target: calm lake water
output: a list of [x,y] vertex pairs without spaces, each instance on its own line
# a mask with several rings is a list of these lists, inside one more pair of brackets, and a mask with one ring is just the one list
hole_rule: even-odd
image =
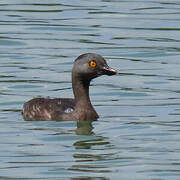
[[[155,1],[139,0],[96,0],[88,1],[78,0],[74,1],[52,0],[1,0],[0,5],[0,130],[0,179],[59,179],[70,179],[74,180],[85,179],[91,180],[98,179],[149,180],[180,179],[180,0],[159,0]],[[119,75],[110,77],[104,76],[96,79],[92,82],[90,91],[92,103],[100,116],[98,121],[92,123],[60,122],[27,122],[22,119],[21,112],[24,102],[34,97],[40,96],[47,97],[73,97],[71,85],[71,70],[74,59],[81,54],[88,52],[94,52],[100,54],[106,58],[109,65],[118,70]]]

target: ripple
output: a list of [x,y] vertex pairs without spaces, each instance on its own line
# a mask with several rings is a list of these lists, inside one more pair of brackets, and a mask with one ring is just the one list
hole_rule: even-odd
[[12,40],[14,41],[8,40],[2,40],[1,38],[0,42],[0,46],[23,46],[28,45],[24,42],[16,41]]

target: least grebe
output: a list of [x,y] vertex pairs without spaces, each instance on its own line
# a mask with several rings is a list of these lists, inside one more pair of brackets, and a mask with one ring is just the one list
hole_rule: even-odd
[[75,121],[91,121],[95,120],[99,117],[92,105],[89,96],[89,91],[90,81],[95,78],[102,75],[115,75],[116,71],[108,66],[105,60],[102,56],[92,53],[81,54],[74,62],[74,65],[72,69],[72,86],[74,95],[74,99],[68,98],[53,98],[55,99],[47,98],[36,98],[32,99],[24,104],[24,108],[22,113],[25,120],[47,120],[66,121],[70,120]]

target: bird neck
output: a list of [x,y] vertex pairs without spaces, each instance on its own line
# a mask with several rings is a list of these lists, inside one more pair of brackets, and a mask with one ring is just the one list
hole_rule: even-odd
[[89,93],[89,88],[91,79],[90,78],[77,74],[73,69],[72,74],[72,86],[75,99],[76,104],[75,107],[74,111],[73,111],[72,115],[77,121],[86,120],[95,120],[99,117],[97,113],[93,107],[90,100]]
[[76,103],[77,104],[81,104],[83,107],[83,105],[88,106],[92,106],[91,103],[89,96],[89,88],[90,82],[91,81],[87,80],[86,81],[75,75],[73,75],[72,78],[72,83],[73,91]]

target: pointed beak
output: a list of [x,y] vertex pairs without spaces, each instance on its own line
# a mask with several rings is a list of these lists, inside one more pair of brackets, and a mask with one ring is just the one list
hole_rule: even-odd
[[109,76],[117,74],[117,71],[113,69],[108,66],[104,66],[101,70],[102,70],[102,74],[109,75]]

